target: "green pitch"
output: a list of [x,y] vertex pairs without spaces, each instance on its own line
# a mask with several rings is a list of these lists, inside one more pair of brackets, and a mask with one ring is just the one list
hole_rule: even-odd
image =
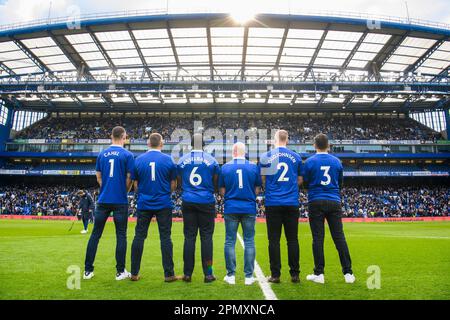
[[[243,283],[243,250],[237,242],[237,284],[233,287],[221,281],[225,273],[223,252],[224,226],[221,222],[216,225],[215,240],[215,262],[214,269],[219,281],[209,284],[203,284],[199,254],[192,283],[164,283],[156,224],[152,223],[144,252],[141,274],[142,278],[139,282],[115,281],[115,261],[114,256],[115,240],[113,223],[108,223],[100,243],[95,265],[95,277],[87,282],[82,280],[80,289],[67,289],[67,278],[74,274],[67,273],[68,266],[79,266],[82,273],[85,250],[89,235],[80,235],[81,223],[77,221],[72,231],[68,232],[71,221],[36,221],[0,220],[0,299],[215,299],[263,299],[264,295],[257,284],[246,288]],[[305,277],[313,268],[309,225],[302,223],[299,230],[301,253],[302,282],[298,284],[289,283],[285,242],[282,241],[283,276],[281,284],[271,286],[278,299],[450,299],[450,222],[425,222],[395,223],[346,223],[345,228],[357,280],[354,285],[345,284],[340,269],[337,253],[328,232],[326,240],[326,284],[322,285],[306,282]],[[266,229],[265,224],[257,224],[256,240],[258,261],[265,275],[269,275]],[[182,250],[183,244],[182,223],[173,223],[174,258],[176,274],[182,274]],[[371,275],[367,273],[367,268],[373,265],[379,266],[381,273],[381,289],[368,290],[366,282]],[[131,244],[134,233],[134,223],[129,224],[127,262],[128,270]]]

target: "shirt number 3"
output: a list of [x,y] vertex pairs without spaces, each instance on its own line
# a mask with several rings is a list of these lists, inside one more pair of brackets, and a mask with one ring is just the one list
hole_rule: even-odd
[[330,166],[321,166],[320,168],[323,172],[324,170],[323,178],[324,176],[326,180],[325,181],[321,180],[320,184],[325,186],[330,184],[331,180],[331,178],[329,174]]

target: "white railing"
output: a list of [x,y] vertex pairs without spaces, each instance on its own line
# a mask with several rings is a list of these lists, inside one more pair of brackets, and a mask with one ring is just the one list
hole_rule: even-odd
[[[42,19],[38,19],[30,21],[0,25],[0,31],[12,30],[45,25],[51,25],[65,23],[72,23],[74,20],[84,22],[100,19],[131,17],[172,14],[212,13],[227,13],[227,12],[209,8],[155,8],[157,9],[135,10],[130,10],[111,12],[99,13],[83,14],[75,16],[70,16]],[[308,12],[293,10],[286,10],[281,8],[277,10],[272,10],[266,13],[276,14],[299,15],[337,17],[392,22],[411,25],[425,26],[443,29],[450,30],[450,24],[414,18],[405,18],[386,15],[375,15],[367,13],[348,12],[340,11],[318,11]],[[259,12],[263,14],[267,12]]]

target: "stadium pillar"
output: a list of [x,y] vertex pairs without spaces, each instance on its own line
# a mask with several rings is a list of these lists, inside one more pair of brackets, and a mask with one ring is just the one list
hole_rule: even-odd
[[444,113],[446,128],[446,139],[449,140],[450,140],[450,107],[448,106],[447,105],[444,109]]
[[[10,136],[11,130],[13,125],[14,113],[14,108],[3,100],[0,100],[1,101],[0,108],[0,112],[2,113],[1,117],[5,115],[5,109],[6,111],[6,120],[5,118],[1,119],[0,126],[0,152],[2,152],[6,150],[6,143]],[[0,157],[0,167],[1,165],[2,167],[6,160],[5,158]]]

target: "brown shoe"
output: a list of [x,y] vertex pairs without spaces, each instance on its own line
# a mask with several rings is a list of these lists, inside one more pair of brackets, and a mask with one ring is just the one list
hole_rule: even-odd
[[173,276],[165,277],[165,280],[163,281],[170,283],[168,282],[173,282],[181,279],[181,278],[174,275]]
[[291,276],[291,282],[294,283],[299,283],[300,281],[299,275],[293,275],[295,276]]
[[280,283],[280,279],[281,278],[277,277],[270,276],[267,280],[269,281],[267,282],[274,283]]
[[191,282],[192,281],[192,277],[190,276],[185,275],[182,277],[182,281],[187,282]]
[[139,281],[140,280],[140,276],[138,275],[131,275],[130,279],[132,280],[130,281]]
[[210,283],[216,280],[216,277],[213,275],[207,275],[209,276],[205,276],[204,281],[204,283]]

